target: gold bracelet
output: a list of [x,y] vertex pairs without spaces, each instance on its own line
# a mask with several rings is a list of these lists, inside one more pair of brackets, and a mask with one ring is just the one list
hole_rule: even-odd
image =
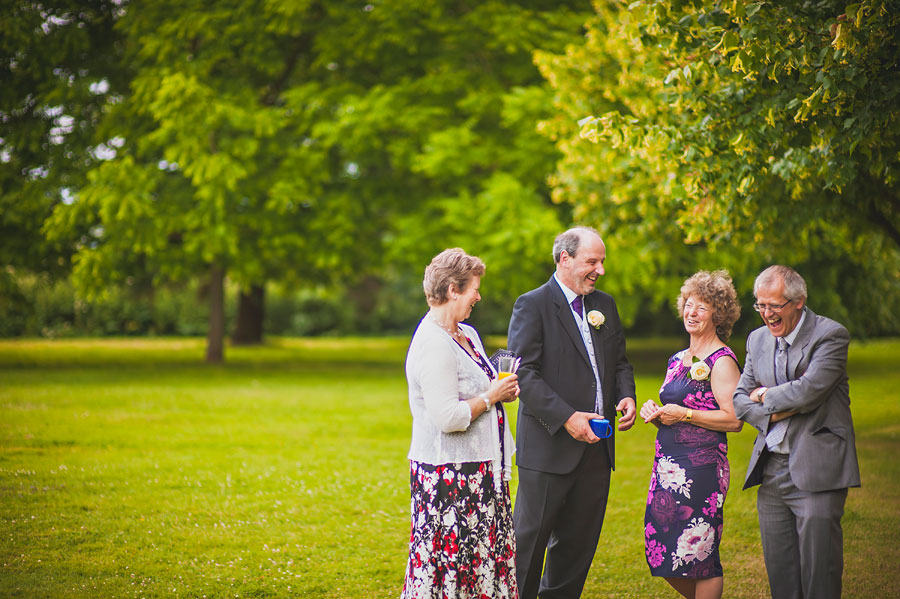
[[692,409],[687,409],[686,416],[686,421],[689,423],[693,422],[692,421]]

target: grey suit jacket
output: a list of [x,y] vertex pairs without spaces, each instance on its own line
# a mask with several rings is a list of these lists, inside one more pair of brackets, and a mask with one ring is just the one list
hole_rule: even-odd
[[[510,349],[523,358],[517,373],[521,390],[517,423],[517,464],[522,467],[543,472],[565,474],[573,470],[586,450],[599,450],[606,445],[611,466],[615,464],[614,435],[594,445],[575,440],[564,428],[564,424],[575,411],[593,412],[596,393],[596,382],[586,349],[564,294],[552,276],[546,284],[519,297],[510,320],[508,343]],[[623,397],[635,397],[633,370],[625,355],[625,338],[615,302],[611,295],[596,290],[584,298],[585,313],[597,309],[605,315],[606,321],[599,329],[591,328],[597,366],[602,385],[604,415],[614,424],[615,406]]]
[[[855,446],[855,437],[850,409],[849,387],[846,369],[849,335],[847,329],[833,320],[817,315],[805,306],[805,319],[788,353],[788,383],[776,385],[774,370],[775,339],[765,326],[753,331],[747,339],[747,352],[744,370],[733,397],[736,416],[758,430],[744,485],[745,489],[761,483],[767,451],[765,441],[771,413],[798,410],[791,418],[786,437],[789,443],[789,467],[793,483],[803,491],[816,492],[860,486],[860,476]],[[762,404],[749,400],[749,394],[760,385],[768,388]]]

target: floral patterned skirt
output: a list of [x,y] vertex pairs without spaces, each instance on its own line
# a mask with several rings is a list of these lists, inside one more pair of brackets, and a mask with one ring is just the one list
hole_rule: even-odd
[[498,494],[490,462],[432,465],[411,461],[411,506],[412,518],[409,559],[401,599],[518,599],[515,575],[515,556],[516,548],[508,483],[503,481]]
[[725,435],[685,423],[678,423],[668,427],[660,427],[645,516],[645,553],[652,575],[673,578],[703,579],[723,576],[723,571],[719,555],[719,547],[723,530],[723,508],[729,485],[730,469],[727,457],[727,444],[722,442]]

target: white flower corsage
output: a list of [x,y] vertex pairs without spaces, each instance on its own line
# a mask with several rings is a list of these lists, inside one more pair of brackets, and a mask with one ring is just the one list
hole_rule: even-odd
[[693,362],[690,369],[690,378],[696,381],[701,381],[706,380],[709,378],[711,371],[709,367],[705,362],[694,356],[693,358]]
[[599,329],[605,322],[605,315],[601,312],[597,310],[591,310],[587,315],[587,319],[590,325],[597,329]]

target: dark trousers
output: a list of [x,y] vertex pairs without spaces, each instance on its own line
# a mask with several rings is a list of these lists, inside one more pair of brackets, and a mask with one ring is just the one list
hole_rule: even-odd
[[514,522],[517,546],[516,563],[520,599],[576,599],[580,597],[600,536],[609,492],[611,468],[605,444],[600,443],[587,447],[581,460],[573,472],[561,475],[531,470],[518,467],[519,481],[514,511]]
[[764,469],[763,482],[758,491],[757,504],[764,557],[773,599],[837,599],[841,597],[843,558],[841,519],[848,489],[819,492],[802,491],[793,484],[790,474],[787,455],[770,454]]

